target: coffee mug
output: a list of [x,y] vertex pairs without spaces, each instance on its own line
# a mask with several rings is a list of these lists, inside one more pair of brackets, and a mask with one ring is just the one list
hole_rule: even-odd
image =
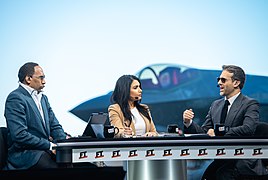
[[225,124],[218,123],[220,124],[215,124],[214,127],[214,132],[216,136],[224,136],[225,134],[229,129],[229,127],[224,125]]
[[179,128],[177,124],[169,124],[167,128],[168,133],[177,133],[178,135],[179,131]]
[[118,134],[119,130],[118,128],[113,126],[114,125],[105,125],[104,127],[104,131],[103,131],[105,139],[106,138],[112,138],[116,135]]

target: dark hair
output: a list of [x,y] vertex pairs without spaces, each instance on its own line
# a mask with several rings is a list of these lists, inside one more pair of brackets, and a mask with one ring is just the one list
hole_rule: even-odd
[[26,63],[22,66],[20,68],[18,74],[19,81],[22,83],[24,82],[26,76],[31,76],[33,75],[35,71],[34,68],[36,66],[40,66],[36,63],[32,62],[28,62]]
[[[132,116],[128,102],[130,98],[130,90],[133,80],[137,80],[140,84],[140,88],[142,88],[141,84],[140,79],[133,75],[122,75],[117,81],[113,92],[111,96],[110,101],[113,105],[115,103],[119,104],[120,107],[123,113],[125,118],[131,121],[132,121]],[[136,101],[134,102],[136,107],[140,113],[150,120],[151,120],[150,116],[149,115],[148,109],[141,105],[140,106],[140,101]]]
[[244,85],[246,78],[244,70],[240,67],[233,65],[224,65],[223,64],[222,69],[227,71],[231,73],[233,73],[232,80],[236,80],[240,81],[240,83],[239,87],[241,90],[244,86]]

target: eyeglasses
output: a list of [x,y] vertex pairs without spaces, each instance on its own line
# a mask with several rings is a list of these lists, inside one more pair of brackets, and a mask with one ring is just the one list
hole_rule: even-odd
[[41,80],[42,82],[45,78],[45,75],[41,76],[32,76],[30,77],[34,77]]
[[224,83],[228,80],[225,78],[223,78],[217,77],[217,82],[222,81],[220,82]]

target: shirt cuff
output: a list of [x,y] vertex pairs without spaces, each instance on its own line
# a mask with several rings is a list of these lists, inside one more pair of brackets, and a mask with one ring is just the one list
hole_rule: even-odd
[[52,146],[53,144],[54,143],[50,142],[50,148],[48,149],[52,150]]
[[192,123],[192,118],[189,123],[185,123],[187,122],[183,121],[184,126],[186,126],[188,128]]

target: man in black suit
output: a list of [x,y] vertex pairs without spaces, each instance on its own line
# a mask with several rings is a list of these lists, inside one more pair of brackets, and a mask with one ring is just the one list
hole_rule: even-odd
[[[184,133],[206,133],[211,136],[217,135],[219,128],[214,131],[214,127],[223,126],[219,129],[224,130],[221,135],[228,136],[253,136],[258,122],[259,122],[259,103],[253,99],[243,95],[241,92],[245,82],[245,74],[242,68],[232,65],[222,65],[222,72],[219,78],[217,79],[220,90],[220,95],[224,97],[224,98],[217,100],[212,103],[203,125],[201,127],[193,121],[194,113],[192,109],[185,110],[183,114]],[[260,160],[256,159],[250,160],[228,160],[216,159],[208,167],[203,175],[202,179],[210,180],[221,179],[234,179],[240,175],[263,175],[267,174],[267,170]],[[227,102],[226,107],[227,112],[223,112],[225,101]]]
[[45,76],[42,68],[37,63],[29,62],[23,65],[19,70],[18,74],[19,82],[19,87],[10,93],[6,99],[5,110],[5,115],[8,132],[7,140],[8,146],[8,158],[6,167],[4,169],[10,170],[19,169],[33,169],[54,168],[59,167],[55,160],[55,150],[52,151],[52,147],[55,146],[54,140],[69,138],[68,137],[59,123],[48,101],[47,96],[43,94],[43,89],[45,86]]

